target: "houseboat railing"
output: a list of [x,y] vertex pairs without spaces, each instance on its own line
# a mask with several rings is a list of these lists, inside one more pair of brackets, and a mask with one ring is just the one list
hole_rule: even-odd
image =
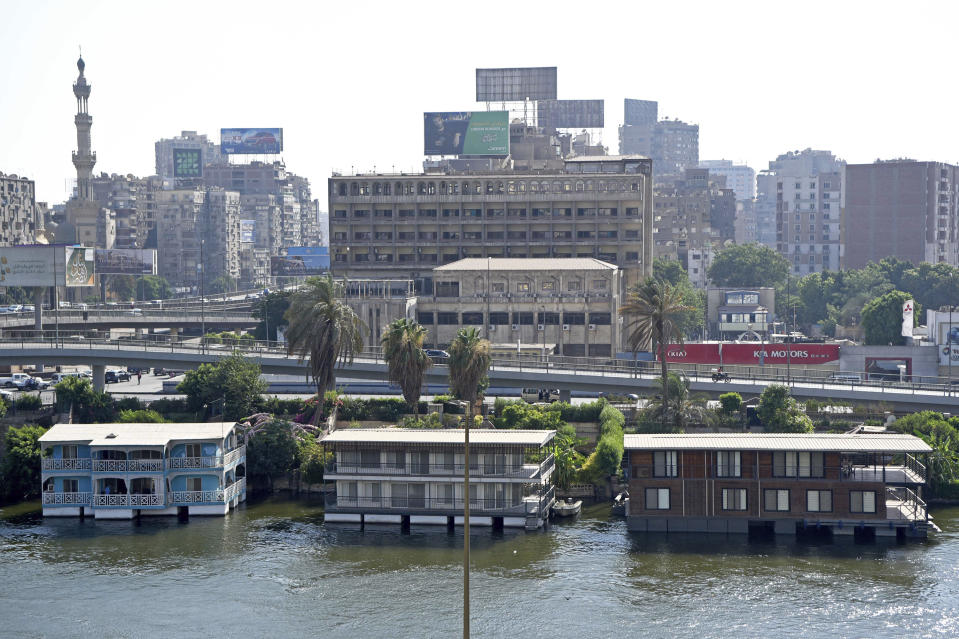
[[215,456],[185,457],[171,457],[166,459],[166,467],[171,470],[184,469],[195,469],[218,468],[224,465],[223,456]]
[[[325,497],[326,507],[385,510],[414,511],[463,511],[464,503],[462,497],[449,498],[443,497],[366,497],[337,495],[329,493]],[[517,500],[511,497],[475,498],[469,500],[471,513],[529,515],[541,513],[551,504],[555,495],[552,488],[542,496],[527,496]]]
[[926,479],[926,466],[913,455],[906,453],[905,456],[905,466],[911,470],[924,480]]
[[886,500],[891,501],[898,502],[900,511],[908,521],[926,520],[927,510],[927,505],[917,493],[908,487],[886,487]]
[[[405,463],[401,464],[376,462],[334,462],[325,465],[326,474],[357,475],[422,476],[428,475],[441,476],[458,476],[464,473],[464,463],[443,463],[437,464]],[[494,477],[528,479],[533,479],[543,476],[555,463],[554,457],[551,453],[544,461],[538,464],[490,464],[477,462],[469,465],[471,476],[480,477]]]
[[815,480],[853,482],[896,483],[924,483],[925,469],[917,460],[913,459],[914,464],[906,460],[900,465],[869,465],[844,463],[839,466],[787,467],[778,473],[769,463],[759,465],[744,463],[738,468],[720,467],[715,464],[681,464],[667,469],[653,464],[631,464],[627,470],[630,478],[643,479],[713,479],[738,480],[773,479],[779,481],[794,481]]
[[167,504],[194,503],[223,503],[225,501],[225,493],[224,489],[215,489],[217,490],[195,491],[171,491],[168,495]]
[[246,455],[246,445],[241,445],[236,448],[226,453],[223,458],[223,464],[226,466],[230,465],[242,458]]
[[42,470],[60,471],[61,470],[90,470],[92,460],[89,458],[43,458],[41,466]]
[[42,499],[43,505],[90,505],[91,501],[91,493],[87,492],[44,492]]
[[234,483],[227,486],[224,491],[224,501],[229,502],[244,491],[246,482],[245,478],[239,478]]
[[119,460],[104,460],[94,459],[92,462],[92,470],[95,472],[163,472],[164,463],[162,459],[141,459]]
[[164,505],[164,494],[94,494],[92,505],[95,507],[121,507],[160,506]]

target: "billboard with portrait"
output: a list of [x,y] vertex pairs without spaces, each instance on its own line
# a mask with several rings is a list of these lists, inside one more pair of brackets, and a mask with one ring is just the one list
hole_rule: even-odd
[[221,152],[225,154],[280,154],[283,150],[283,128],[223,128],[221,132]]
[[97,248],[95,252],[95,270],[97,274],[151,275],[156,274],[156,249],[101,249]]
[[[939,334],[937,343],[939,351],[939,363],[943,366],[948,366],[951,358],[952,366],[959,366],[959,320],[955,323],[951,323],[947,321],[939,321],[937,325]],[[959,313],[956,318],[959,319]]]
[[289,247],[283,250],[283,254],[271,257],[271,275],[284,277],[321,275],[330,272],[330,257],[328,247]]
[[486,112],[432,112],[424,113],[424,155],[430,155],[505,156],[509,154],[509,115],[507,111],[488,111]]
[[202,149],[196,148],[173,148],[173,174],[174,178],[201,178],[203,166],[202,159]]
[[253,243],[255,240],[255,220],[240,220],[240,243]]

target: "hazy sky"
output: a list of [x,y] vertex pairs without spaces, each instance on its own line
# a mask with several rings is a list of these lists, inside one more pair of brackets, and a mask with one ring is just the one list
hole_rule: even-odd
[[615,154],[624,97],[659,100],[659,115],[700,124],[700,158],[741,160],[760,170],[781,152],[809,147],[830,150],[851,163],[899,157],[956,162],[959,158],[953,47],[959,3],[903,2],[455,2],[193,2],[55,2],[3,0],[0,10],[0,171],[35,178],[39,199],[56,203],[65,199],[68,180],[75,176],[70,155],[75,146],[73,83],[80,44],[87,66],[97,172],[153,174],[155,140],[193,129],[218,139],[220,127],[284,127],[287,168],[312,180],[315,195],[325,202],[325,181],[331,171],[413,169],[422,163],[422,111],[475,109],[475,67],[558,66],[559,98],[606,99],[605,142]]

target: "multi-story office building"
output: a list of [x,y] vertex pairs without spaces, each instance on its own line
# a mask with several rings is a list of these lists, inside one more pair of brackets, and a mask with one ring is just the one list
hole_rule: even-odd
[[427,341],[435,346],[445,346],[451,342],[460,328],[467,326],[476,327],[492,344],[541,346],[545,352],[574,356],[612,356],[624,350],[621,325],[617,314],[625,293],[624,273],[614,265],[594,258],[541,259],[531,258],[468,258],[432,269],[434,284],[432,294],[420,294],[416,300],[416,318],[428,331]]
[[727,188],[731,188],[735,193],[736,199],[740,201],[754,200],[756,190],[756,172],[751,167],[744,165],[736,165],[730,160],[700,160],[699,167],[709,169],[711,174],[725,176]]
[[718,250],[726,240],[734,239],[735,196],[732,190],[724,188],[725,180],[722,176],[712,176],[709,170],[692,168],[685,171],[682,177],[676,177],[658,182],[654,190],[654,255],[661,258],[679,260],[687,271],[691,281],[696,286],[702,288],[706,286],[707,280],[706,273],[714,250]]
[[959,265],[959,228],[959,167],[939,162],[921,162],[910,160],[896,160],[870,164],[848,165],[845,171],[846,182],[844,232],[845,252],[843,268],[858,268],[890,256],[913,262],[947,263],[953,266]]
[[240,279],[240,197],[238,193],[215,188],[208,189],[163,191],[157,193],[157,227],[158,273],[177,287],[198,287],[201,271],[205,285],[224,275],[235,280]]
[[420,293],[432,294],[432,268],[468,257],[512,257],[595,258],[615,265],[624,271],[628,283],[652,274],[652,191],[650,160],[633,156],[586,156],[565,160],[563,171],[465,173],[450,170],[416,175],[334,175],[329,181],[329,199],[332,267],[336,275],[355,278],[415,279]]
[[0,171],[0,244],[8,246],[18,244],[31,244],[36,242],[38,232],[42,232],[44,228],[44,221],[35,199],[35,181],[12,174],[4,174]]
[[160,140],[155,143],[155,153],[156,175],[160,176],[171,188],[174,183],[174,149],[201,149],[202,164],[219,164],[227,161],[227,157],[221,154],[219,145],[208,139],[206,134],[199,134],[195,131],[182,131],[180,136]]
[[769,245],[769,228],[771,216],[775,216],[775,244],[771,246],[790,261],[794,273],[800,275],[827,270],[839,270],[844,248],[840,231],[841,225],[843,190],[843,162],[830,152],[807,149],[781,155],[769,164],[769,170],[761,172],[757,179],[758,195],[756,205],[757,235],[760,242]]

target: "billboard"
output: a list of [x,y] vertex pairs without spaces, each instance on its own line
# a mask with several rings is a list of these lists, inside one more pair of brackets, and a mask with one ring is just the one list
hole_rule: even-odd
[[97,248],[95,252],[95,270],[97,274],[151,275],[156,274],[156,249],[101,249]]
[[240,220],[240,243],[253,243],[255,239],[255,220]]
[[476,68],[476,102],[493,102],[535,100],[557,100],[557,67],[528,67],[526,68]]
[[486,112],[438,112],[424,113],[424,155],[484,155],[505,156],[509,154],[509,115],[507,111],[490,111]]
[[231,128],[229,129],[221,129],[221,152],[225,154],[277,154],[283,152],[283,128]]
[[320,275],[329,272],[330,266],[330,257],[328,247],[289,247],[284,250],[285,255],[271,256],[271,276],[305,276]]
[[537,102],[537,120],[539,125],[548,129],[567,128],[604,128],[604,100],[546,100]]
[[839,344],[755,344],[733,343],[695,343],[697,344],[671,345],[667,348],[666,358],[669,363],[740,365],[784,365],[788,363],[799,365],[814,365],[831,363],[839,360]]
[[94,278],[95,270],[95,249],[77,246],[65,247],[65,257],[64,286],[71,287],[93,286],[95,282]]
[[174,178],[198,178],[202,177],[202,150],[198,148],[173,148],[173,174]]
[[951,323],[947,321],[939,321],[937,325],[939,337],[937,344],[939,349],[939,363],[943,366],[948,366],[951,360],[953,366],[959,365],[959,323]]
[[0,247],[0,286],[38,287],[53,286],[92,286],[94,282],[94,249],[76,246],[50,245],[37,245],[33,246]]

